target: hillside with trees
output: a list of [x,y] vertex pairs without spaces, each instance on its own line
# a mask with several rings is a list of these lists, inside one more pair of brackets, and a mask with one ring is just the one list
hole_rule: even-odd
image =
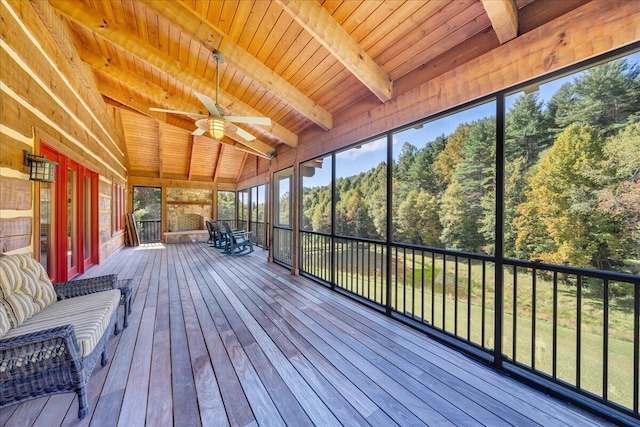
[[[640,67],[625,60],[616,60],[587,70],[563,85],[544,103],[536,93],[514,95],[505,119],[504,247],[506,256],[569,265],[638,272],[640,255]],[[495,202],[496,126],[495,117],[485,117],[469,123],[462,123],[449,135],[441,135],[421,148],[405,141],[393,165],[392,240],[398,242],[493,254],[495,243]],[[336,180],[335,234],[380,239],[386,238],[386,201],[387,189],[386,164],[382,162],[369,171]],[[327,186],[304,188],[302,228],[329,233],[331,221],[331,187]]]

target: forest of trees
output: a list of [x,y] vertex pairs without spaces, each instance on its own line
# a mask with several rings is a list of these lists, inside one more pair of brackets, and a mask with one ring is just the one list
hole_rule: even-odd
[[[568,265],[638,272],[640,265],[640,67],[625,60],[616,60],[590,69],[562,86],[545,103],[534,93],[517,95],[505,117],[504,256]],[[420,149],[406,141],[392,167],[392,241],[492,254],[495,242],[495,199],[496,125],[495,117],[485,117],[469,123],[461,123],[450,135],[438,137]],[[384,161],[366,172],[336,180],[335,204],[336,234],[378,239],[386,239],[387,169]],[[331,230],[331,185],[308,187],[304,185],[302,228],[327,233]]]
[[236,193],[232,191],[217,191],[217,220],[234,221],[236,214]]

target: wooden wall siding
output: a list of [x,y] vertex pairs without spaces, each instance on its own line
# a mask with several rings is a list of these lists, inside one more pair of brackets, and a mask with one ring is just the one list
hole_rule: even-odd
[[13,210],[17,211],[22,210],[28,210],[32,209],[32,182],[28,180],[28,176],[24,179],[0,176],[0,210]]
[[30,246],[31,242],[32,228],[32,217],[24,217],[20,218],[6,219],[0,218],[0,253],[8,252],[24,248]]
[[[31,30],[41,38],[48,33],[42,31],[42,22],[27,2],[8,3],[3,2],[1,7],[3,19],[0,23],[0,33],[3,37],[0,61],[3,65],[3,93],[3,124],[24,135],[31,135],[33,126],[40,128],[63,144],[74,153],[73,159],[81,163],[91,162],[100,164],[100,173],[116,174],[124,179],[123,155],[115,145],[113,137],[104,131],[104,127],[96,121],[95,115],[87,103],[79,95],[82,91],[71,83],[68,75],[63,74],[63,69],[72,70],[60,63],[62,53],[56,50],[57,46],[50,40],[33,40]],[[19,22],[14,12],[16,9],[21,13]],[[101,109],[105,109],[104,102]]]
[[[640,40],[640,2],[620,0],[594,0],[565,15],[563,19],[548,23],[487,53],[427,82],[395,99],[336,126],[329,132],[313,131],[301,136],[301,142],[291,163],[309,159],[391,129],[435,114],[514,85],[521,83]],[[284,166],[283,157],[278,152],[278,167]]]
[[2,103],[0,110],[0,169],[4,170],[0,175],[0,217],[2,217],[0,251],[31,252],[37,212],[33,207],[34,187],[26,174],[27,168],[22,166],[23,150],[38,153],[40,141],[44,141],[62,154],[99,173],[101,182],[99,199],[100,259],[104,258],[123,245],[123,239],[111,234],[110,188],[107,193],[102,180],[126,182],[126,173],[120,135],[116,132],[113,119],[93,82],[93,77],[86,72],[69,37],[68,30],[45,2],[28,2],[12,0],[1,2],[0,39],[0,88]]
[[[110,151],[114,150],[121,156],[123,155],[121,138],[119,134],[113,132],[113,117],[106,111],[100,94],[95,85],[94,79],[80,60],[67,28],[50,6],[48,2],[38,1],[32,1],[31,4],[42,21],[37,21],[35,14],[32,19],[34,26],[30,26],[35,38],[40,37],[41,42],[48,46],[54,60],[55,66],[59,68],[72,89],[78,96],[78,100],[93,119],[86,122],[93,128],[98,128],[102,133],[96,132],[102,141],[106,140],[104,148]],[[17,8],[16,3],[21,0],[12,0],[13,7],[20,12],[22,19],[26,20],[28,6],[24,5],[24,10]],[[38,34],[42,29],[42,23],[49,31],[54,39]],[[114,160],[118,161],[117,155]]]
[[[6,154],[0,150],[3,156],[8,155],[15,156],[7,164],[17,164],[18,170],[6,167],[0,167],[0,253],[28,253],[32,251],[31,245],[32,235],[32,217],[34,213],[32,204],[33,184],[28,179],[28,175],[22,172],[22,152],[16,153],[10,151]],[[15,158],[20,156],[20,162]]]
[[271,181],[270,175],[272,174],[271,167],[272,161],[268,161],[264,159],[250,157],[245,163],[238,182],[238,189],[243,189],[262,184]]
[[4,167],[13,170],[27,172],[28,168],[23,165],[23,151],[26,150],[33,153],[33,138],[26,139],[23,135],[17,133],[11,129],[7,128],[3,123],[0,133],[0,168]]

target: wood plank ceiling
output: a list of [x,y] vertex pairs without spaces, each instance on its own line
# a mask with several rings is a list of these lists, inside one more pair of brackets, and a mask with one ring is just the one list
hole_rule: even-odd
[[[295,147],[306,132],[326,131],[355,114],[391,100],[418,85],[584,4],[589,0],[433,0],[429,1],[371,0],[258,0],[169,1],[165,0],[50,0],[50,4],[68,25],[79,56],[92,72],[99,91],[115,112],[122,130],[129,175],[214,182],[236,182],[245,161],[253,156],[268,157],[283,147]],[[150,107],[208,114],[194,93],[202,93],[214,99],[216,63],[211,54],[215,48],[224,54],[225,62],[221,64],[219,101],[229,115],[267,116],[272,119],[272,126],[238,125],[258,138],[251,142],[243,141],[228,128],[223,139],[190,135],[196,127],[193,116],[149,111]]]

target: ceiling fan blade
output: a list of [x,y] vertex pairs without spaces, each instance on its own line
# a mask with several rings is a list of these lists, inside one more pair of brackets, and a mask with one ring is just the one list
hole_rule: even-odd
[[208,117],[209,116],[197,113],[183,111],[166,109],[151,107],[148,109],[151,111],[169,113],[175,114],[179,114],[191,116],[193,117],[204,118]]
[[272,125],[271,119],[267,117],[262,117],[240,116],[223,116],[224,119],[229,122],[239,123],[256,124],[270,126]]
[[197,128],[190,134],[193,135],[201,135],[205,134],[206,130],[201,128]]
[[256,137],[243,129],[234,126],[235,128],[235,134],[236,134],[243,139],[247,141],[251,141],[256,139]]
[[208,117],[206,118],[200,119],[195,122],[195,125],[204,132],[205,132],[209,129],[208,122],[209,121]]
[[217,117],[221,117],[220,113],[215,103],[209,96],[195,92],[194,93],[196,96],[202,103],[207,109],[210,113],[212,115]]

